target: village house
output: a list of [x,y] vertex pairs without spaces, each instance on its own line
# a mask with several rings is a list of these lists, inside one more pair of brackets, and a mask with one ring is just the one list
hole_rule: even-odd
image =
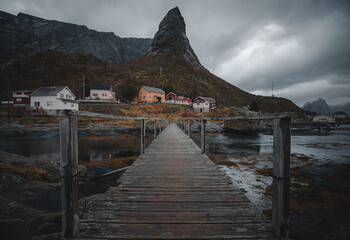
[[346,118],[346,113],[342,111],[338,111],[334,112],[334,117],[337,119],[342,119]]
[[165,103],[165,93],[162,89],[151,87],[146,86],[142,86],[139,92],[139,100],[140,102],[159,103]]
[[171,92],[166,95],[166,103],[172,104],[176,104],[189,105],[192,103],[192,97],[186,94],[182,93]]
[[90,95],[89,99],[97,100],[116,101],[115,94],[116,93],[112,91],[112,87],[111,85],[103,84],[94,84],[90,85]]
[[31,91],[26,90],[23,90],[19,91],[11,91],[10,94],[10,101],[12,101],[14,106],[23,106],[30,105],[30,94],[33,92]]
[[210,104],[208,103],[210,102],[197,100],[193,102],[193,108],[195,112],[202,113],[209,112]]
[[216,101],[215,99],[206,97],[198,96],[198,97],[194,99],[194,103],[196,101],[204,101],[209,103],[209,108],[211,109],[215,109],[216,107]]
[[313,117],[313,123],[322,124],[334,124],[335,122],[335,118],[330,116],[324,115],[317,115]]
[[58,115],[61,110],[78,110],[79,105],[77,101],[75,96],[68,87],[59,86],[61,87],[42,87],[33,92],[30,96],[31,99],[30,104],[32,108],[32,113],[39,113],[49,115]]

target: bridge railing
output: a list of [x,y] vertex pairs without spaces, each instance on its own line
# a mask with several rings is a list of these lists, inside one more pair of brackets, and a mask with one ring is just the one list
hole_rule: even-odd
[[201,152],[205,154],[205,129],[207,121],[224,121],[247,120],[274,120],[273,137],[273,185],[272,208],[272,230],[276,238],[288,238],[289,234],[289,202],[290,180],[290,162],[291,140],[291,119],[297,115],[294,113],[277,113],[279,114],[274,114],[251,116],[222,117],[204,118],[196,118],[177,120],[177,123],[182,130],[190,136],[191,136],[191,125],[193,121],[200,121],[201,131]]
[[[146,120],[154,120],[154,138],[157,138],[157,120],[160,124],[159,131],[159,135],[169,121],[161,119],[153,118],[129,117],[123,117],[80,111],[68,110],[62,110],[60,117],[60,165],[61,187],[61,200],[62,222],[62,238],[71,238],[77,235],[79,231],[78,226],[79,221],[78,212],[78,136],[77,129],[78,131],[77,118],[79,116],[97,118],[120,120],[139,120],[141,123],[140,133],[141,139],[141,154],[145,153],[145,150]],[[126,169],[124,167],[123,169],[117,170],[109,174],[114,174]]]

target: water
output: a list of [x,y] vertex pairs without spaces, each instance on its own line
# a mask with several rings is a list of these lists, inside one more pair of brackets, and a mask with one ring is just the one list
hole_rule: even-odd
[[[332,162],[345,163],[350,161],[350,130],[338,130],[320,134],[322,135],[307,135],[291,136],[291,154],[300,154],[312,157],[317,159],[321,162]],[[254,135],[232,134],[226,134],[222,133],[213,135],[209,134],[206,137],[207,149],[209,153],[236,153],[256,155],[266,154],[271,154],[273,151],[273,136],[261,134]],[[193,137],[197,144],[200,140],[198,135]],[[342,127],[350,127],[345,125]]]
[[[100,136],[87,136],[79,137],[78,144],[78,154],[79,162],[100,161],[115,157],[123,157],[139,155],[140,151],[140,135],[124,134],[116,134],[118,135]],[[49,138],[28,137],[14,138],[10,138],[3,136],[0,132],[0,150],[12,153],[23,155],[28,157],[32,156],[40,160],[50,160],[59,161],[60,155],[59,142],[59,138],[57,135]],[[146,143],[150,143],[150,139],[146,139]]]

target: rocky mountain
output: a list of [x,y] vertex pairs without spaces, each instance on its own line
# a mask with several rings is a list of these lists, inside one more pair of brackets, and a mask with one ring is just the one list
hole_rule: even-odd
[[331,114],[332,112],[331,108],[330,108],[325,100],[321,98],[318,99],[318,100],[311,102],[313,103],[308,102],[303,105],[302,108],[303,109],[307,111],[314,112],[318,114]]
[[[200,62],[191,46],[186,34],[186,25],[178,7],[170,10],[161,22],[153,40],[150,44],[151,48],[143,55],[123,64],[119,64],[103,61],[87,53],[65,53],[54,51],[41,52],[30,56],[25,56],[9,61],[0,59],[0,78],[4,80],[0,85],[0,89],[6,89],[6,82],[11,82],[11,90],[29,89],[33,90],[41,86],[64,85],[69,86],[77,97],[82,97],[82,80],[84,74],[87,85],[92,83],[101,82],[112,84],[117,92],[118,98],[131,101],[136,97],[140,87],[144,85],[161,88],[167,92],[173,91],[180,92],[196,97],[200,95],[215,98],[219,106],[244,106],[251,105],[264,112],[301,112],[300,108],[287,99],[281,98],[256,96],[242,90],[209,72]],[[42,28],[37,28],[44,32],[45,24]],[[32,48],[32,44],[28,44],[28,49]]]
[[105,61],[115,63],[124,63],[144,54],[149,49],[152,39],[132,38],[121,38],[110,32],[100,32],[90,29],[85,26],[44,19],[21,13],[16,16],[2,11],[0,11],[0,59],[13,59],[20,56],[33,55],[39,52],[50,50],[65,53],[69,53],[82,52],[89,53]]
[[199,69],[203,67],[202,66],[192,48],[186,35],[186,28],[184,20],[182,16],[178,7],[174,7],[176,8],[171,9],[163,19],[160,24],[157,32],[155,35],[151,45],[151,52],[153,56],[159,56],[165,54],[170,54],[173,56],[184,57],[187,62]]
[[151,46],[150,53],[135,59],[122,66],[128,71],[135,87],[142,85],[140,84],[159,87],[169,91],[174,90],[178,92],[182,92],[195,97],[199,95],[215,98],[219,105],[231,105],[240,106],[249,105],[255,101],[261,110],[270,112],[299,111],[300,109],[287,99],[279,98],[265,98],[253,95],[238,88],[209,72],[200,62],[191,46],[186,34],[186,24],[177,6],[169,11],[160,23],[159,28],[154,37]]

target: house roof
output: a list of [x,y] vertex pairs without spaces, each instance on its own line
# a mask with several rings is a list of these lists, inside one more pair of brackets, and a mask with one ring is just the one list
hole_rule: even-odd
[[16,91],[10,91],[11,93],[18,92],[33,92],[29,90],[18,90]]
[[41,87],[33,92],[31,95],[32,96],[56,96],[59,92],[65,88],[65,86],[60,86],[58,87]]
[[111,89],[111,85],[105,84],[91,84],[90,87],[90,89],[101,90],[109,90]]
[[215,102],[215,99],[206,97],[199,96],[195,99],[201,98],[199,99],[210,100],[214,100]]
[[157,92],[161,93],[165,93],[162,89],[158,88],[150,87],[146,86],[142,86],[142,88],[143,88],[147,91]]
[[192,100],[192,96],[182,93],[173,92],[169,92],[167,95],[167,96],[172,93],[176,95],[177,96],[183,96],[187,98],[191,98]]

